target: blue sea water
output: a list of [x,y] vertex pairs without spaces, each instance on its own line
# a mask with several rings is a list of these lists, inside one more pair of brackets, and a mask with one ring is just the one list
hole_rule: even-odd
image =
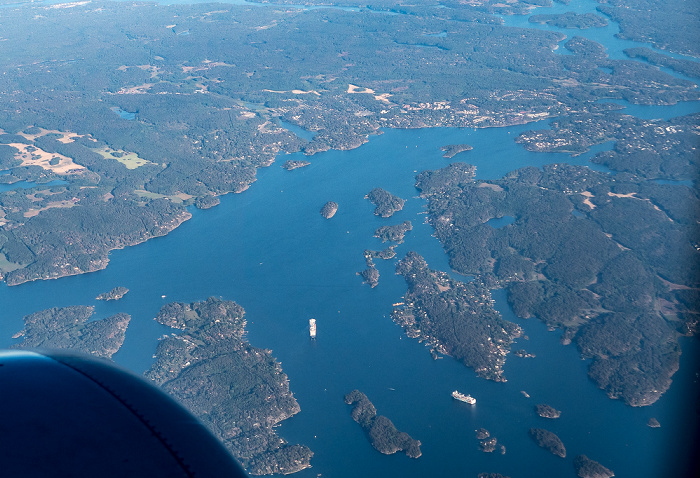
[[[272,349],[288,376],[302,412],[281,424],[277,432],[291,443],[306,443],[315,453],[311,468],[296,477],[476,476],[478,472],[498,472],[514,477],[574,477],[572,458],[583,453],[614,470],[618,477],[650,478],[678,475],[682,465],[677,458],[694,454],[693,436],[699,425],[694,403],[700,392],[700,347],[696,339],[683,339],[681,365],[670,390],[652,407],[632,408],[606,397],[586,376],[587,365],[573,345],[561,346],[558,331],[549,331],[540,321],[515,317],[502,290],[493,294],[502,316],[521,325],[529,338],[515,343],[537,357],[525,359],[509,356],[505,369],[507,383],[488,382],[450,358],[433,360],[423,345],[407,336],[389,319],[393,303],[401,301],[407,286],[394,272],[396,261],[412,249],[422,254],[432,268],[447,272],[457,279],[469,279],[450,271],[446,256],[425,220],[425,205],[414,186],[417,172],[444,167],[454,161],[442,158],[441,145],[466,143],[475,147],[464,160],[476,165],[478,179],[495,179],[519,167],[564,162],[605,169],[588,163],[593,154],[613,147],[609,142],[577,157],[526,152],[512,140],[523,131],[547,127],[545,123],[494,129],[454,129],[388,130],[353,151],[330,151],[307,157],[298,154],[281,156],[271,167],[258,171],[258,181],[244,193],[223,197],[221,205],[206,211],[193,210],[193,218],[167,236],[111,253],[109,268],[96,273],[10,287],[0,284],[0,348],[18,342],[10,337],[22,328],[22,316],[49,307],[83,304],[95,306],[97,319],[122,311],[133,315],[124,346],[114,357],[117,362],[140,373],[150,366],[158,337],[175,332],[152,321],[162,304],[172,301],[194,301],[216,296],[237,301],[246,309],[249,341],[255,346]],[[423,456],[415,461],[402,455],[384,456],[374,450],[352,418],[342,396],[354,388],[362,390],[397,427],[422,441]],[[365,268],[363,251],[387,246],[372,236],[376,227],[410,220],[414,225],[392,261],[375,260],[381,275],[378,287],[371,289],[355,273]],[[364,196],[374,187],[381,187],[407,200],[405,208],[389,220],[372,215],[374,207]],[[529,427],[544,427],[557,433],[567,446],[567,458],[558,458],[537,447],[528,436]],[[507,448],[506,455],[481,453],[473,430],[485,427]],[[93,297],[116,286],[127,286],[131,291],[120,301],[98,302]],[[534,404],[547,403],[562,411],[562,418],[552,421],[535,416]],[[449,394],[456,388],[478,399],[474,408],[453,400]],[[312,165],[289,172],[279,166],[287,159],[309,159]],[[326,221],[318,212],[331,199],[340,205],[336,216]],[[318,339],[310,341],[307,326],[309,317],[318,319]],[[657,430],[645,426],[651,416],[663,425]],[[668,114],[664,107],[655,107],[659,118]]]

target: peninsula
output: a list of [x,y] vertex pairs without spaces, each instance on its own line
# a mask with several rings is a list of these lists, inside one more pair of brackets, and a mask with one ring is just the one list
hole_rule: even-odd
[[450,278],[447,273],[431,270],[421,256],[414,252],[410,252],[398,264],[396,270],[406,281],[408,288],[403,305],[395,308],[392,314],[393,320],[404,328],[408,336],[426,342],[435,356],[439,353],[451,356],[471,368],[481,377],[496,381],[506,381],[502,370],[513,340],[522,335],[522,329],[517,325],[503,319],[494,308],[488,285],[482,281],[460,282]]
[[383,243],[389,241],[393,242],[402,243],[407,232],[412,230],[413,227],[411,222],[407,220],[400,224],[388,226],[382,226],[375,230],[374,237],[381,239]]
[[[476,276],[475,283],[481,282],[508,289],[508,300],[518,317],[537,317],[550,327],[564,329],[563,343],[575,342],[584,357],[592,359],[588,375],[612,398],[620,398],[634,407],[653,404],[669,386],[679,364],[678,336],[697,332],[697,310],[691,304],[694,289],[700,286],[698,253],[692,244],[698,230],[694,210],[700,209],[700,201],[689,188],[658,183],[628,174],[614,176],[585,167],[562,164],[516,170],[497,181],[474,181],[474,167],[458,162],[440,170],[419,173],[416,185],[428,202],[428,218],[450,259],[450,266],[459,273]],[[680,127],[667,135],[647,136],[638,139],[664,145],[685,138],[685,120],[676,120]],[[660,152],[681,178],[685,167],[695,168],[689,155],[670,155],[661,147]],[[498,229],[487,224],[491,218],[513,216],[513,223]],[[603,124],[595,123],[567,123],[572,131],[587,131]],[[637,121],[615,115],[615,124]],[[565,129],[557,128],[556,136],[566,136]],[[636,163],[636,169],[646,168],[641,161]]]

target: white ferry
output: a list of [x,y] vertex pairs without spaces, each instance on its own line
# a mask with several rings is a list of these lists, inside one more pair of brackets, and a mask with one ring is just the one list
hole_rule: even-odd
[[473,405],[476,403],[476,399],[468,395],[462,394],[456,390],[452,392],[452,397],[457,400]]
[[316,324],[316,320],[312,318],[312,319],[309,320],[309,329],[310,337],[315,339],[316,337],[316,333],[317,329]]

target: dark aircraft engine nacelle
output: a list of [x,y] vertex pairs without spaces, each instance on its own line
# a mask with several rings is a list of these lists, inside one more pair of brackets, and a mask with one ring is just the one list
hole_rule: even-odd
[[224,446],[192,415],[164,393],[137,376],[106,360],[64,351],[35,351],[12,350],[0,352],[0,475],[5,478],[18,477],[102,477],[245,477],[244,473]]

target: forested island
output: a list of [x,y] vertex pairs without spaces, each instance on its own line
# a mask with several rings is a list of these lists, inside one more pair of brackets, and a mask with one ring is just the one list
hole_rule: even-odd
[[[552,328],[564,328],[563,342],[575,341],[584,357],[593,358],[588,375],[613,398],[620,398],[632,406],[653,404],[669,386],[679,363],[678,336],[698,331],[698,311],[689,301],[698,285],[698,254],[692,244],[698,230],[696,218],[700,203],[695,191],[685,186],[662,184],[627,174],[612,175],[577,166],[559,164],[513,171],[499,181],[474,181],[474,168],[460,162],[445,168],[418,174],[416,185],[428,202],[429,220],[450,259],[451,268],[497,287],[506,287],[515,313],[522,317],[536,316]],[[625,154],[626,161],[634,161],[638,169],[659,154],[667,161],[695,167],[688,153],[675,156],[661,147],[649,153]],[[487,224],[491,217],[514,216],[515,222],[497,229]],[[573,122],[571,132],[590,127],[599,128],[606,123]],[[672,139],[660,134],[644,136],[643,141],[665,144]],[[690,137],[680,127],[669,131],[668,136]],[[556,128],[555,136],[575,137],[564,128]],[[672,169],[681,177],[686,177],[681,168]],[[624,122],[639,120],[615,116]]]
[[380,251],[365,250],[364,255],[366,260],[371,260],[375,258],[386,260],[391,259],[396,256],[395,248],[396,244],[386,248]]
[[362,277],[364,282],[368,284],[373,288],[377,286],[380,274],[378,270],[372,262],[366,269],[357,273]]
[[22,342],[15,344],[11,348],[42,348],[69,349],[79,352],[88,353],[99,357],[110,358],[119,350],[125,340],[125,333],[131,319],[130,315],[122,313],[106,318],[88,322],[94,312],[94,307],[88,306],[70,306],[61,308],[53,308],[33,313],[23,318],[25,325],[24,329],[16,334],[15,338],[22,338]]
[[114,288],[108,292],[99,294],[96,298],[96,300],[103,300],[107,301],[114,300],[118,300],[122,298],[129,292],[129,288],[119,286]]
[[481,377],[497,381],[505,381],[503,366],[513,340],[523,333],[518,325],[504,320],[494,308],[488,285],[481,281],[459,282],[450,278],[447,273],[431,270],[421,256],[414,252],[410,252],[397,265],[397,273],[404,277],[408,287],[403,306],[394,309],[392,319],[404,328],[408,336],[426,342],[433,352],[452,356],[475,371]]
[[311,164],[309,161],[303,160],[288,160],[281,166],[285,169],[290,171],[296,169],[300,168],[305,167]]
[[374,211],[375,215],[387,218],[392,216],[396,212],[402,210],[405,202],[404,200],[381,188],[375,188],[366,195],[366,198],[370,200],[376,207]]
[[375,231],[374,236],[380,239],[384,242],[390,241],[393,242],[402,243],[406,233],[412,230],[413,227],[411,222],[407,220],[400,224],[389,226],[382,226]]
[[[383,252],[376,253],[376,252],[365,250],[364,255],[365,260],[367,268],[363,271],[356,273],[362,277],[364,282],[368,284],[373,288],[377,286],[379,277],[379,272],[375,265],[374,260],[373,262],[374,257],[379,257],[385,259],[389,259],[388,254],[384,256]],[[393,249],[387,249],[387,251],[391,251],[393,253]],[[391,257],[393,257],[392,253]]]
[[386,416],[378,415],[375,407],[369,400],[366,395],[358,390],[354,390],[345,396],[345,403],[353,406],[351,414],[353,419],[362,426],[372,445],[376,450],[384,454],[393,454],[399,451],[404,451],[406,455],[412,458],[419,458],[422,453],[420,449],[420,441],[413,439],[407,433],[398,431],[391,421]]
[[275,433],[274,427],[282,421],[299,412],[300,408],[289,389],[289,381],[270,351],[253,347],[244,338],[246,321],[243,308],[233,302],[211,298],[205,301],[189,304],[173,302],[162,307],[155,320],[160,323],[178,330],[177,335],[168,336],[159,342],[156,352],[156,360],[145,375],[181,403],[204,423],[221,440],[248,472],[255,475],[268,474],[288,474],[309,467],[313,452],[306,446],[289,444]]
[[558,410],[546,404],[539,404],[535,406],[536,413],[540,416],[544,418],[555,419],[561,417],[561,411]]
[[452,144],[441,147],[441,150],[444,152],[443,157],[448,159],[452,158],[461,152],[470,151],[474,148],[468,144]]
[[328,201],[330,202],[325,203],[323,207],[321,208],[320,213],[324,218],[329,219],[333,217],[336,213],[339,207],[337,203],[332,201]]
[[[498,443],[497,438],[491,436],[490,432],[486,428],[481,428],[476,430],[476,437],[479,442],[479,447],[482,452],[487,453],[491,453],[496,450]],[[502,444],[498,446],[500,450],[501,454],[506,454],[506,447]]]
[[357,274],[361,276],[364,282],[368,284],[373,288],[377,286],[380,274],[375,264],[374,259],[390,260],[396,256],[395,248],[396,244],[379,251],[365,250],[363,254],[364,254],[365,261],[367,268]]
[[562,458],[566,458],[566,450],[563,443],[557,435],[550,431],[538,428],[531,428],[529,431],[531,438],[541,447],[547,450],[553,454]]
[[615,476],[614,472],[595,461],[590,459],[585,455],[579,455],[574,460],[574,467],[579,478],[610,478]]

